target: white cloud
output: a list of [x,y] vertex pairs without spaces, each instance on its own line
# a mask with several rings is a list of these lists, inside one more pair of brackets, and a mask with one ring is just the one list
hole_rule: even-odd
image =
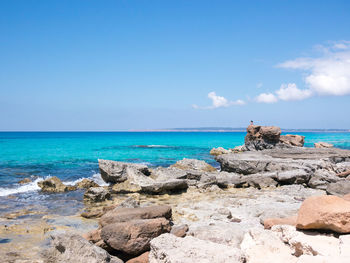
[[319,46],[318,49],[323,50],[323,54],[317,58],[298,58],[294,60],[287,61],[277,66],[282,68],[302,70],[306,75],[304,79],[306,85],[310,92],[323,96],[331,95],[332,96],[337,96],[350,95],[350,41],[341,41],[339,42],[335,42],[331,45],[327,47],[325,46]]
[[228,107],[234,105],[243,105],[246,103],[242,100],[230,101],[225,98],[226,97],[216,95],[216,93],[215,92],[211,92],[208,94],[208,98],[212,100],[212,105],[204,107],[201,107],[195,104],[191,106],[195,109],[214,109],[224,107]]
[[288,84],[282,84],[279,90],[276,91],[276,92],[278,99],[286,101],[299,100],[303,100],[312,96],[312,91],[308,89],[303,90],[299,89],[295,83],[290,83]]
[[256,101],[260,103],[274,103],[278,101],[277,97],[274,94],[270,93],[262,93],[256,97]]

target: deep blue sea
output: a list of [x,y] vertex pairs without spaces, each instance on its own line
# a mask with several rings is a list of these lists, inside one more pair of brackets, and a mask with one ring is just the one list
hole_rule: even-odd
[[[146,164],[150,166],[168,166],[183,158],[194,158],[204,160],[213,165],[218,166],[209,152],[211,148],[221,146],[225,148],[231,148],[243,144],[245,133],[241,132],[0,132],[0,199],[15,195],[16,205],[27,200],[52,198],[52,196],[41,194],[38,190],[37,181],[50,176],[56,176],[66,183],[71,184],[82,178],[92,178],[101,183],[98,171],[98,158]],[[331,143],[337,147],[350,149],[350,133],[313,133],[297,133],[306,136],[306,147],[312,147],[314,142],[323,141]],[[27,177],[32,177],[34,182],[19,186],[18,181]],[[70,199],[76,198],[72,193]]]

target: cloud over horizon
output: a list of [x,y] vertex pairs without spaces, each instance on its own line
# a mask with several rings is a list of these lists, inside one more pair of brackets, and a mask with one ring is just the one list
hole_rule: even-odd
[[234,101],[230,101],[225,98],[226,97],[215,95],[217,94],[213,91],[208,93],[208,98],[212,100],[212,105],[203,107],[202,107],[195,104],[191,106],[195,109],[215,109],[225,107],[229,107],[235,105],[244,105],[245,103],[244,101],[239,99]]
[[280,68],[296,70],[300,70],[304,76],[303,80],[305,84],[305,89],[299,89],[295,83],[282,84],[279,90],[277,90],[273,93],[262,93],[256,97],[256,102],[269,103],[273,103],[279,100],[285,101],[302,100],[318,95],[319,96],[341,96],[350,95],[350,41],[339,41],[327,46],[319,45],[315,48],[322,53],[318,58],[305,57],[297,58],[293,60],[289,60],[277,65]]

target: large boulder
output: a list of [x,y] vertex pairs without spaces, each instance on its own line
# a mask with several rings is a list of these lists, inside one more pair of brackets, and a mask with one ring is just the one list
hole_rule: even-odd
[[101,237],[104,242],[110,247],[117,251],[136,256],[150,249],[150,241],[154,238],[164,233],[170,232],[171,228],[170,223],[167,219],[163,218],[153,218],[155,219],[150,219],[134,220],[126,222],[117,223],[109,224],[103,227],[101,231]]
[[247,129],[247,134],[245,138],[245,145],[248,150],[258,150],[269,149],[273,148],[278,144],[280,140],[281,130],[279,127],[271,126],[265,126],[249,125]]
[[187,189],[188,187],[187,181],[183,179],[171,179],[167,181],[165,181],[155,182],[151,184],[146,185],[142,185],[140,190],[139,192],[151,194],[160,194],[172,192],[178,192]]
[[333,195],[342,196],[350,193],[350,181],[348,180],[343,180],[345,179],[341,180],[340,181],[328,184],[327,188],[326,189],[327,193]]
[[131,259],[126,262],[127,263],[149,263],[149,251],[146,252],[137,257]]
[[305,136],[298,135],[294,135],[289,134],[285,135],[281,135],[280,138],[280,143],[281,143],[292,146],[303,147],[304,145],[305,140]]
[[111,196],[109,192],[106,188],[102,187],[92,187],[88,189],[87,190],[84,194],[84,200],[90,202],[101,202],[111,198]]
[[233,248],[229,246],[202,240],[192,237],[187,236],[184,238],[180,238],[170,234],[164,234],[151,241],[151,250],[149,256],[149,263],[191,263],[195,262],[208,263],[224,263],[228,262],[233,263],[243,263],[244,260],[239,249]]
[[122,263],[123,261],[109,254],[103,249],[92,244],[81,236],[77,234],[73,233],[65,232],[58,232],[51,234],[51,242],[50,247],[42,252],[42,258],[45,263],[64,263],[68,262],[81,263]]
[[314,147],[317,148],[333,148],[334,146],[334,145],[329,143],[323,142],[317,142],[319,143],[314,143]]
[[350,233],[350,202],[336,196],[314,196],[306,199],[302,204],[298,212],[297,223],[297,229],[310,229],[327,230],[331,230],[340,233]]
[[52,192],[56,193],[60,192],[73,191],[77,189],[75,186],[65,185],[62,183],[60,179],[55,176],[54,176],[39,182],[38,181],[38,186],[40,187],[43,192]]
[[172,210],[170,206],[164,205],[158,206],[141,207],[135,208],[117,208],[113,210],[109,211],[100,218],[99,225],[103,226],[114,223],[121,222],[126,222],[131,220],[140,219],[150,219],[163,217],[167,219],[171,219],[172,214]]
[[108,160],[99,159],[98,161],[99,165],[100,173],[103,180],[108,183],[120,183],[126,181],[130,175],[128,174],[136,174],[140,173],[144,175],[148,175],[151,173],[146,165],[130,163],[120,162]]
[[174,164],[169,167],[171,167],[183,170],[193,170],[205,172],[214,172],[218,170],[214,168],[214,167],[208,164],[204,161],[193,159],[189,159],[185,158],[182,160],[178,161]]

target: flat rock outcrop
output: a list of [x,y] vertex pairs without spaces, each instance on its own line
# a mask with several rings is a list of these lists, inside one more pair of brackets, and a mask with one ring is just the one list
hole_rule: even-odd
[[314,143],[314,147],[317,148],[333,148],[334,146],[334,145],[329,143],[323,142],[317,142],[319,143]]
[[187,236],[184,238],[180,238],[170,234],[164,234],[151,241],[151,248],[149,256],[149,263],[190,263],[194,262],[209,263],[217,262],[218,263],[224,263],[228,262],[235,263],[243,263],[244,259],[238,249],[228,246],[198,239],[193,237]]
[[206,172],[213,172],[217,171],[217,169],[203,161],[194,159],[189,159],[185,158],[182,160],[178,161],[174,164],[169,167],[171,167],[183,170],[190,170]]

